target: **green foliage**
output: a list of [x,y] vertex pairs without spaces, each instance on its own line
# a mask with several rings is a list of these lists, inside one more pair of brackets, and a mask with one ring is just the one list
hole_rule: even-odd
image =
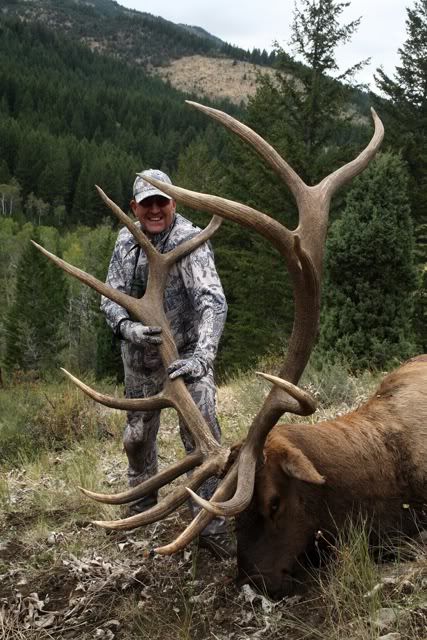
[[[214,52],[263,64],[278,59],[281,70],[294,73],[279,76],[275,81],[260,79],[256,96],[250,102],[245,121],[273,144],[309,184],[355,156],[355,148],[367,143],[367,126],[351,122],[347,101],[365,105],[363,95],[329,77],[336,69],[335,48],[349,40],[359,22],[340,25],[345,2],[302,0],[295,12],[293,39],[296,52],[305,65],[296,62],[280,48],[271,56],[255,49],[251,54],[224,44],[192,28],[185,28],[147,14],[129,11],[108,0],[91,2],[16,1],[0,16],[0,207],[0,282],[5,292],[5,303],[0,310],[0,362],[4,362],[8,342],[8,361],[18,349],[34,350],[31,327],[5,321],[18,311],[15,288],[21,252],[32,229],[24,222],[39,226],[46,237],[48,224],[68,229],[61,234],[60,250],[68,260],[103,280],[116,234],[111,227],[109,213],[93,187],[97,183],[125,210],[129,200],[133,174],[144,166],[158,166],[171,174],[176,184],[241,201],[270,214],[292,229],[296,223],[295,205],[277,177],[249,152],[226,142],[226,135],[199,113],[183,105],[183,95],[144,72],[144,63],[164,62],[183,53]],[[252,365],[265,352],[280,352],[291,329],[293,302],[280,257],[253,232],[226,222],[213,241],[219,270],[229,302],[229,317],[218,360],[218,371],[225,376]],[[99,312],[99,296],[67,278],[70,298],[57,327],[51,367],[60,350],[62,361],[74,371],[96,370],[97,375],[115,375],[120,368],[117,349],[111,347],[111,334]],[[75,40],[93,43],[116,58],[95,54]],[[206,214],[179,209],[202,227],[206,224]],[[421,287],[416,302],[426,310]],[[419,314],[419,335],[425,326],[422,310]],[[67,24],[67,38],[59,34]],[[349,79],[357,64],[342,79]],[[20,339],[11,336],[18,327]],[[138,57],[138,65],[127,64]],[[45,24],[35,23],[42,15]]]
[[[67,299],[67,287],[63,273],[43,256],[29,241],[17,265],[16,293],[6,321],[6,344],[5,365],[9,369],[41,371],[51,369],[57,365],[59,354],[63,345],[63,337],[61,333],[61,322],[66,309]],[[34,240],[40,242],[40,231],[36,229],[31,233]],[[51,234],[53,242],[48,244],[58,245],[58,234]]]
[[402,161],[392,153],[384,153],[378,157],[356,181],[348,194],[342,217],[332,225],[327,243],[325,280],[320,342],[319,346],[325,357],[330,358],[337,354],[347,360],[354,369],[373,368],[385,368],[396,360],[407,357],[414,352],[415,344],[412,322],[414,295],[417,282],[413,259],[413,233],[407,191],[407,179]]
[[[295,15],[293,39],[307,66],[297,65],[280,47],[278,65],[281,72],[274,78],[260,75],[255,96],[249,100],[245,122],[273,146],[308,184],[316,182],[337,167],[355,156],[355,145],[365,144],[368,134],[365,126],[354,126],[343,112],[351,94],[349,88],[331,79],[328,74],[335,69],[335,48],[348,40],[358,25],[358,20],[342,27],[338,21],[345,3],[322,0],[322,2],[302,2]],[[236,225],[226,225],[226,235],[218,235],[217,261],[229,301],[229,315],[218,362],[227,373],[241,367],[247,367],[266,352],[282,352],[292,328],[293,297],[288,280],[284,272],[283,259],[254,233]],[[298,221],[295,202],[277,175],[249,149],[233,140],[226,155],[229,170],[221,185],[221,194],[268,214],[289,228],[294,229]]]
[[[339,75],[336,81],[331,76],[337,70],[336,53],[337,48],[349,41],[359,25],[360,19],[341,25],[341,15],[349,3],[336,0],[301,0],[295,7],[291,38],[297,59],[303,62],[297,74],[283,73],[277,77],[276,82],[264,81],[265,87],[274,97],[276,116],[271,119],[275,129],[285,129],[287,138],[282,139],[287,149],[295,148],[291,160],[295,169],[310,183],[320,180],[325,172],[329,173],[331,164],[343,160],[349,152],[349,123],[352,118],[348,108],[351,94],[349,83],[356,72],[363,68],[365,61],[359,62]],[[289,66],[288,56],[278,47],[279,61],[278,67],[284,72],[295,71],[295,65]],[[347,149],[337,149],[345,138]],[[287,124],[283,128],[283,119]]]
[[44,452],[50,450],[59,450],[73,446],[78,442],[89,437],[100,438],[111,434],[111,430],[115,430],[114,423],[99,415],[99,408],[89,399],[71,384],[54,384],[22,382],[10,388],[0,389],[0,464],[15,465],[25,460],[34,460]]
[[[98,376],[112,375],[120,379],[121,373],[121,367],[118,344],[114,343],[112,334],[99,310],[99,295],[91,289],[77,281],[69,278],[71,292],[67,324],[67,352],[64,358],[72,371],[95,371]],[[104,281],[107,273],[109,261],[112,253],[117,234],[110,226],[104,225],[93,229],[86,227],[80,227],[74,232],[67,235],[63,242],[64,252],[64,258],[70,263]]]
[[26,220],[39,224],[41,208],[36,203],[44,202],[43,216],[57,222],[58,207],[65,207],[66,216],[60,214],[59,221],[66,225],[84,224],[94,226],[102,222],[107,212],[93,186],[98,183],[122,208],[129,200],[133,174],[145,166],[160,166],[169,173],[176,168],[180,151],[208,126],[208,120],[184,104],[184,96],[157,78],[148,76],[143,69],[132,67],[123,62],[93,53],[87,48],[40,25],[17,21],[0,16],[0,138],[2,142],[0,181],[9,186],[14,177],[20,190],[12,214],[8,210],[7,215],[23,215]]
[[390,140],[394,147],[400,149],[409,167],[410,181],[410,202],[415,227],[416,243],[415,255],[419,274],[419,285],[416,297],[416,323],[417,337],[421,351],[427,350],[427,280],[426,276],[427,250],[426,228],[427,219],[427,99],[425,88],[427,81],[427,68],[425,63],[427,55],[427,0],[416,0],[412,9],[407,8],[407,40],[399,50],[400,64],[396,67],[394,78],[390,78],[382,69],[377,69],[376,81],[379,88],[387,97],[388,101],[376,98],[383,113]]

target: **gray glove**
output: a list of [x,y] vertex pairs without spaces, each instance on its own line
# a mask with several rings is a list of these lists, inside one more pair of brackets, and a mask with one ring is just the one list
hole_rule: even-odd
[[169,378],[173,380],[179,376],[183,376],[187,379],[193,380],[197,380],[204,376],[207,372],[207,366],[205,362],[196,356],[191,357],[193,358],[175,360],[168,368],[167,371]]
[[162,338],[160,337],[161,329],[160,327],[154,327],[146,326],[139,322],[135,322],[126,320],[120,326],[120,333],[124,339],[138,346],[143,346],[148,344],[153,345],[158,345],[162,343]]

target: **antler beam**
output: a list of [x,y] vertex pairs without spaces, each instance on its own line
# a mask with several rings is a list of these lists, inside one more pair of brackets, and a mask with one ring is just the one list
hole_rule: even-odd
[[[256,464],[261,455],[266,435],[285,411],[305,415],[315,410],[314,399],[296,386],[307,363],[317,334],[320,310],[320,287],[324,247],[330,202],[335,191],[348,182],[366,167],[379,149],[384,133],[381,121],[373,110],[374,134],[366,148],[352,161],[332,173],[315,186],[308,186],[268,143],[248,127],[225,113],[193,102],[189,104],[220,123],[251,146],[285,183],[295,198],[299,213],[298,227],[292,231],[258,210],[224,198],[190,191],[145,177],[147,181],[183,204],[214,214],[214,218],[205,230],[167,254],[159,254],[144,234],[98,186],[98,192],[120,221],[128,228],[147,255],[149,270],[146,292],[140,300],[115,290],[36,245],[50,259],[70,274],[126,309],[131,317],[148,325],[161,327],[163,340],[159,350],[165,368],[177,358],[178,354],[163,307],[163,294],[170,266],[209,239],[218,228],[222,217],[252,229],[267,239],[282,255],[291,279],[295,301],[294,323],[286,357],[278,377],[263,375],[274,385],[249,429],[247,437],[236,461],[232,462],[229,449],[218,444],[211,434],[183,381],[179,378],[167,382],[161,394],[148,399],[118,399],[98,393],[67,372],[71,380],[93,399],[108,406],[129,410],[141,410],[173,406],[184,419],[195,440],[196,448],[194,452],[133,489],[112,496],[81,490],[94,499],[112,504],[123,504],[140,498],[192,469],[193,474],[186,484],[193,498],[204,508],[182,534],[171,544],[156,550],[160,553],[173,553],[190,542],[216,514],[235,515],[247,507],[253,495]],[[100,526],[118,529],[129,529],[161,519],[185,500],[188,491],[183,484],[168,495],[160,504],[142,514],[111,522],[97,522]],[[210,502],[202,500],[194,492],[206,478],[212,475],[220,476],[227,472]]]
[[[292,283],[295,301],[294,323],[286,358],[279,375],[283,379],[296,385],[308,361],[317,333],[320,314],[320,282],[330,202],[333,195],[337,190],[365,169],[380,147],[384,133],[383,125],[373,109],[371,111],[374,123],[374,134],[366,148],[353,160],[323,179],[318,185],[308,186],[269,144],[248,127],[225,113],[190,101],[191,105],[219,122],[253,147],[286,184],[296,199],[299,212],[299,223],[296,231],[291,231],[257,210],[235,202],[214,196],[197,193],[162,183],[161,187],[167,194],[186,205],[216,214],[255,230],[269,240],[279,251],[285,260]],[[289,392],[276,385],[267,397],[251,426],[237,462],[238,467],[237,488],[233,497],[226,503],[208,502],[199,498],[194,498],[200,505],[214,513],[228,516],[237,514],[247,507],[252,497],[254,485],[256,462],[260,455],[267,435],[284,411],[293,411],[295,398],[290,400]],[[158,180],[148,179],[152,184],[159,187]],[[231,480],[223,481],[231,485]]]

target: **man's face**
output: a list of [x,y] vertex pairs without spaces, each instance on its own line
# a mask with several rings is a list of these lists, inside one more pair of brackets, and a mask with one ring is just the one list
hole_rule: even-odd
[[168,228],[172,222],[176,207],[176,202],[160,195],[153,195],[138,203],[134,200],[131,201],[131,207],[135,215],[141,224],[146,233],[151,236],[162,232]]

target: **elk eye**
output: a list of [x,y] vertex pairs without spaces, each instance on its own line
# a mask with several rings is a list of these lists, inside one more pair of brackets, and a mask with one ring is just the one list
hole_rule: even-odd
[[280,498],[279,496],[275,496],[271,499],[270,504],[270,517],[274,517],[278,510],[280,505]]

